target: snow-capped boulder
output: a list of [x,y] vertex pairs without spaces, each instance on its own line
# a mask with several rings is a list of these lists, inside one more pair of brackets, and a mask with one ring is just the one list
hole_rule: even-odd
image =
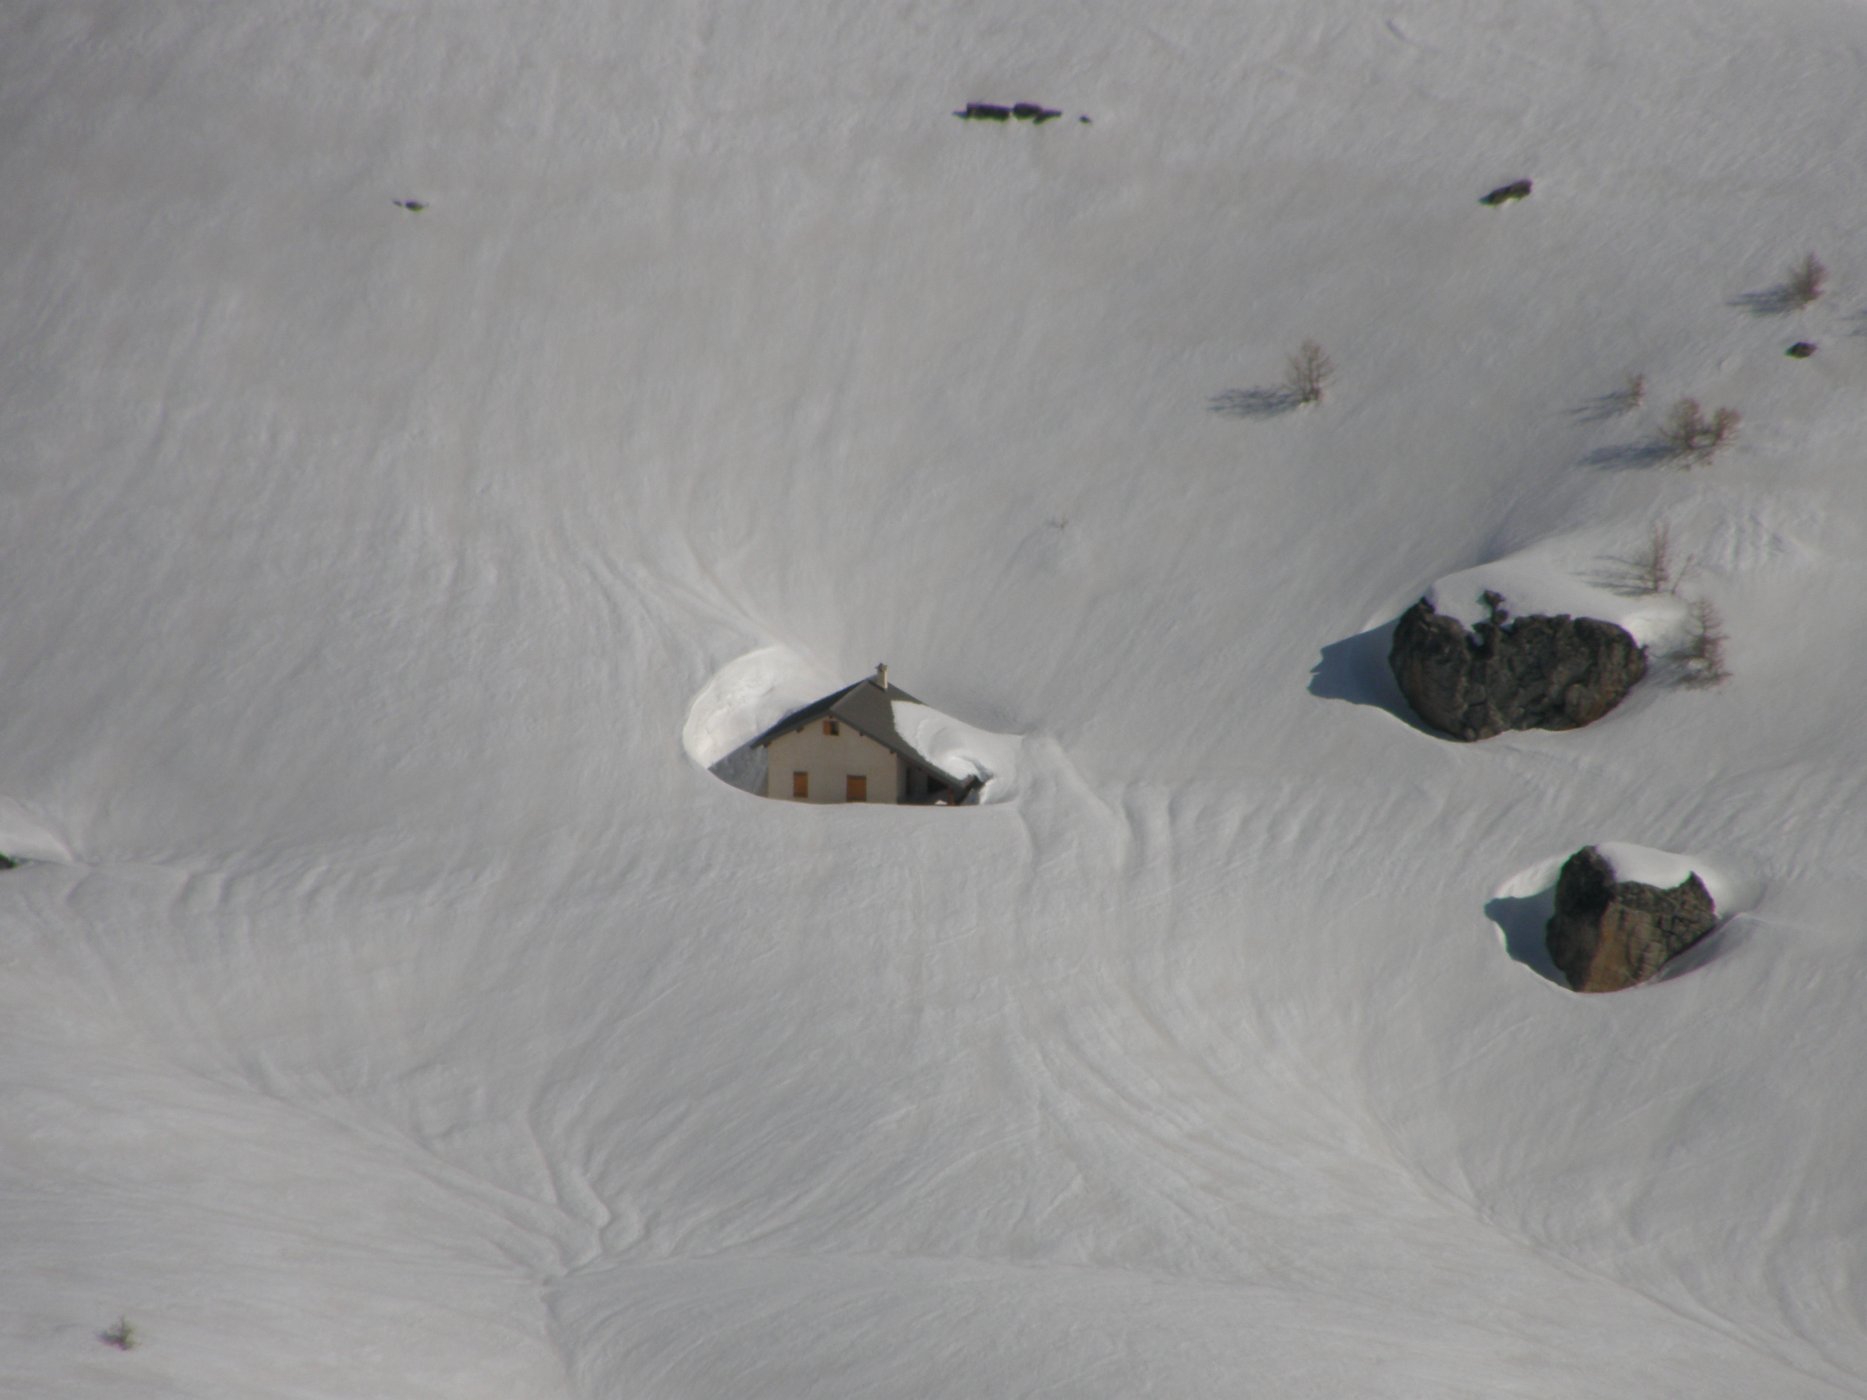
[[1612,992],[1650,979],[1671,958],[1704,938],[1717,923],[1717,906],[1705,882],[1695,870],[1651,863],[1628,870],[1601,849],[1590,845],[1576,852],[1563,866],[1555,890],[1554,911],[1547,925],[1546,944],[1551,958],[1577,992]]
[[1469,628],[1457,618],[1438,613],[1424,597],[1399,618],[1388,661],[1404,698],[1426,724],[1461,742],[1487,738],[1510,729],[1575,729],[1597,720],[1613,709],[1646,673],[1646,654],[1630,633],[1614,623],[1586,617],[1534,615],[1511,619],[1497,599],[1488,618]]

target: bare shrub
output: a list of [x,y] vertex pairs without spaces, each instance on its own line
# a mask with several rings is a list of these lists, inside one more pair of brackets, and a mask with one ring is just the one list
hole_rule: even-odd
[[1735,409],[1720,407],[1707,419],[1697,399],[1685,398],[1674,403],[1660,432],[1660,439],[1670,455],[1707,461],[1732,439],[1741,421],[1741,416]]
[[138,1339],[134,1327],[124,1318],[120,1317],[116,1324],[98,1335],[98,1340],[119,1350],[127,1351],[135,1347]]
[[1642,407],[1646,400],[1647,385],[1645,375],[1636,373],[1628,375],[1618,397],[1623,411],[1629,411]]
[[1679,580],[1679,570],[1676,564],[1668,525],[1664,521],[1652,524],[1646,540],[1630,560],[1634,586],[1644,594],[1656,594],[1676,591]]
[[1709,599],[1699,598],[1691,601],[1685,637],[1668,657],[1678,666],[1678,684],[1696,687],[1714,687],[1729,678],[1725,657],[1726,636],[1720,615]]
[[1284,386],[1298,405],[1308,405],[1320,402],[1328,385],[1334,378],[1336,366],[1316,341],[1306,340],[1287,361]]
[[1821,297],[1825,289],[1827,269],[1813,253],[1808,253],[1793,266],[1784,284],[1784,295],[1791,306],[1798,310],[1805,308]]

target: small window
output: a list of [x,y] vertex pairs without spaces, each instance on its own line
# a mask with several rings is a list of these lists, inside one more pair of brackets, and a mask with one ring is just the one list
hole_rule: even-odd
[[792,794],[793,799],[809,799],[809,776],[807,772],[801,771],[794,771],[793,775]]
[[848,775],[846,779],[846,801],[850,803],[863,803],[867,802],[866,789],[866,775]]
[[822,723],[822,731],[824,735],[831,736],[837,736],[840,732],[838,721],[834,719],[825,719]]

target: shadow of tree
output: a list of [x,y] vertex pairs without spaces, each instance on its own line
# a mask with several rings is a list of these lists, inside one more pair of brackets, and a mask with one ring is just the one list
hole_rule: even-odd
[[1653,437],[1642,441],[1615,445],[1594,450],[1583,458],[1585,464],[1612,470],[1621,470],[1653,467],[1674,459],[1679,455],[1673,446],[1662,438]]
[[1322,647],[1319,660],[1312,670],[1308,690],[1314,696],[1385,710],[1417,731],[1435,738],[1444,738],[1422,723],[1408,706],[1395,681],[1387,661],[1398,617],[1354,636]]
[[1677,594],[1684,579],[1695,570],[1693,562],[1689,557],[1671,561],[1671,579],[1663,588],[1652,587],[1654,574],[1652,560],[1632,556],[1604,555],[1599,557],[1596,567],[1581,576],[1589,585],[1625,597],[1649,597],[1661,593]]
[[1635,392],[1625,388],[1603,394],[1580,405],[1570,411],[1572,416],[1584,422],[1592,423],[1605,421],[1622,416],[1639,406],[1640,401]]
[[1209,411],[1222,416],[1240,418],[1268,418],[1288,412],[1299,406],[1300,400],[1297,394],[1287,389],[1255,388],[1240,390],[1228,390],[1213,396],[1209,401]]
[[1744,293],[1730,299],[1726,304],[1760,317],[1772,317],[1784,315],[1796,309],[1797,299],[1795,292],[1789,284],[1781,283],[1765,289]]
[[1648,597],[1654,590],[1647,587],[1639,564],[1635,560],[1610,557],[1602,560],[1600,566],[1581,576],[1590,586],[1624,597]]

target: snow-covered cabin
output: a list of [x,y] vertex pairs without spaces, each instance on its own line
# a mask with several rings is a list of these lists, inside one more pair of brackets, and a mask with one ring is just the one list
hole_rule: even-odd
[[895,726],[894,703],[919,704],[915,697],[889,684],[885,664],[871,676],[791,713],[753,740],[752,745],[767,750],[767,797],[808,803],[960,804],[981,785],[977,777],[962,778],[942,770],[906,741]]

